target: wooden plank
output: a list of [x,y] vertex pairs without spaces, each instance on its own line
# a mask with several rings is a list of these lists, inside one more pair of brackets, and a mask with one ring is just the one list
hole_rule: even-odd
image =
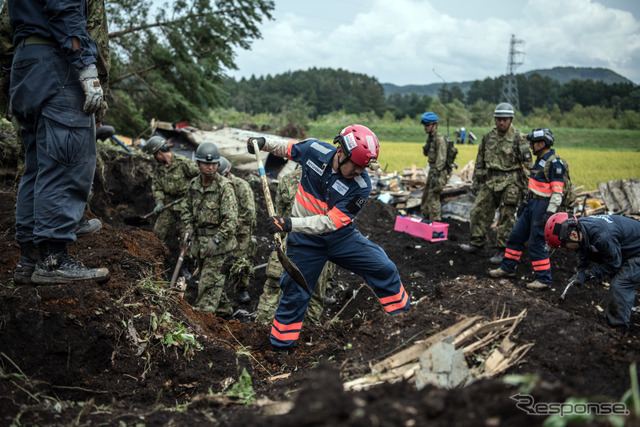
[[481,318],[481,316],[475,316],[463,320],[450,327],[431,336],[425,340],[415,344],[412,346],[393,355],[374,365],[372,368],[372,373],[380,373],[397,367],[418,359],[421,354],[434,344],[451,335],[457,335],[468,328]]

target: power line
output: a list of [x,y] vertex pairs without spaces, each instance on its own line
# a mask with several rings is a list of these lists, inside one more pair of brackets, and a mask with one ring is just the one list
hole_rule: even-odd
[[502,99],[509,103],[518,110],[520,109],[519,102],[519,96],[517,82],[515,75],[515,71],[518,66],[523,64],[523,60],[519,59],[524,55],[524,52],[517,49],[517,45],[523,45],[525,41],[516,39],[514,34],[512,34],[510,43],[509,56],[506,75],[503,82],[502,95]]

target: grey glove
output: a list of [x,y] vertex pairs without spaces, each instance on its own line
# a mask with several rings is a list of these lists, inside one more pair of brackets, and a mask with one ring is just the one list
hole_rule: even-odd
[[220,242],[217,238],[213,237],[209,241],[206,245],[202,253],[203,258],[204,257],[209,257],[214,255],[217,251],[218,246]]
[[163,211],[164,206],[165,205],[161,202],[155,206],[153,210],[154,214],[158,214]]
[[103,98],[103,91],[98,78],[98,71],[95,64],[90,64],[78,70],[81,85],[85,95],[85,102],[82,110],[87,114],[94,114],[102,106]]

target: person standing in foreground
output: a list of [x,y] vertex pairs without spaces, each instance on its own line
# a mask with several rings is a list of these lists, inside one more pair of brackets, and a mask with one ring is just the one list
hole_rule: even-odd
[[224,318],[231,318],[234,309],[224,290],[225,278],[222,270],[229,255],[237,246],[235,235],[238,219],[238,208],[233,186],[229,180],[217,173],[221,156],[217,147],[213,142],[202,142],[196,150],[196,158],[201,174],[189,183],[182,206],[181,220],[184,227],[183,240],[187,233],[192,242],[190,255],[198,260],[198,264],[201,270],[197,297],[194,304],[197,309],[209,312]]
[[[577,273],[571,280],[580,286],[591,279],[604,280],[607,276],[612,277],[609,283],[609,293],[610,299],[606,312],[606,321],[608,325],[625,332],[629,329],[631,313],[635,298],[635,293],[640,283],[640,221],[618,215],[596,215],[577,219],[573,214],[563,213],[555,213],[547,222],[545,228],[545,240],[552,249],[560,247],[578,251],[579,260]],[[592,262],[598,265],[590,268]]]
[[425,187],[423,191],[421,206],[421,211],[425,219],[429,219],[433,221],[441,221],[441,206],[440,195],[448,180],[451,172],[450,165],[447,165],[447,142],[444,137],[437,130],[439,117],[433,112],[425,112],[421,118],[421,124],[423,125],[428,138],[423,148],[423,154],[428,157],[429,169]]
[[544,227],[548,219],[557,212],[563,201],[564,174],[567,173],[564,162],[555,155],[555,150],[550,147],[554,144],[554,137],[551,131],[547,129],[535,129],[527,137],[530,143],[531,149],[537,158],[530,174],[528,194],[525,199],[523,209],[509,237],[504,257],[499,268],[490,270],[489,274],[493,277],[510,277],[515,276],[515,271],[527,241],[529,253],[536,279],[525,286],[529,289],[543,290],[549,288],[552,282],[550,258],[545,250]]
[[[259,148],[294,161],[302,165],[302,176],[294,204],[291,218],[275,216],[268,218],[269,231],[287,233],[287,255],[303,274],[312,294],[326,261],[330,261],[363,277],[380,300],[388,314],[398,314],[409,309],[410,299],[402,284],[397,268],[382,249],[367,239],[355,228],[354,219],[366,202],[371,191],[371,182],[365,167],[374,165],[378,156],[379,144],[377,137],[370,129],[361,125],[351,125],[343,129],[334,139],[335,146],[313,138],[298,143],[267,141],[263,138],[257,138]],[[295,345],[299,337],[304,317],[311,295],[301,288],[285,270],[279,283],[283,293],[276,311],[270,335],[271,343],[280,353]],[[254,153],[253,137],[247,143],[249,152]]]
[[[279,284],[283,271],[283,267],[278,258],[277,251],[271,251],[266,268],[267,278],[263,286],[263,290],[256,310],[257,314],[255,321],[268,326],[272,323],[277,306],[282,293]],[[291,217],[292,208],[302,175],[302,168],[298,164],[295,169],[280,179],[277,189],[274,204],[276,215],[283,217]],[[305,315],[305,321],[321,326],[321,316],[323,311],[326,292],[335,272],[335,264],[327,262],[322,270]]]
[[489,259],[492,264],[501,264],[509,235],[515,224],[515,214],[528,185],[529,171],[532,165],[532,157],[525,136],[515,129],[512,124],[514,113],[513,107],[507,103],[499,103],[494,111],[495,127],[483,137],[478,149],[473,178],[472,190],[477,196],[470,213],[470,244],[461,244],[460,248],[469,253],[478,253],[484,246],[489,229],[494,218],[496,209],[500,209],[497,229],[497,241],[498,251]]
[[15,50],[12,66],[10,88],[11,111],[20,125],[20,134],[25,150],[25,171],[18,190],[16,209],[16,238],[21,248],[21,256],[15,275],[22,281],[37,284],[64,284],[86,279],[107,280],[109,273],[106,268],[88,268],[67,254],[67,244],[76,240],[75,230],[83,214],[92,184],[96,162],[96,147],[94,113],[101,108],[104,100],[96,66],[97,46],[86,31],[88,9],[86,1],[54,0],[9,0],[8,6]]

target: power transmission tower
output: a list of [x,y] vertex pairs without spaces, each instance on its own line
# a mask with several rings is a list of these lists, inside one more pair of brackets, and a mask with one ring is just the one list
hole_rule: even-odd
[[517,82],[515,75],[515,69],[523,63],[517,56],[525,54],[521,51],[517,50],[518,45],[524,44],[524,41],[516,39],[514,34],[512,34],[510,44],[509,57],[507,69],[507,73],[503,82],[502,95],[503,100],[510,103],[515,109],[520,110],[518,89]]

